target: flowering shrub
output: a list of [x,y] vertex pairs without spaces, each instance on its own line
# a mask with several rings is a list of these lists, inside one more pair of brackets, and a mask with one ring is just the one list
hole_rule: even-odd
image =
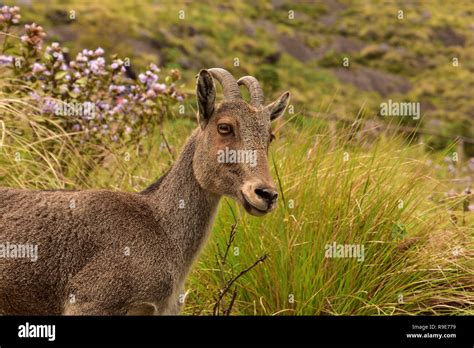
[[19,40],[15,38],[12,28],[18,24],[21,17],[19,7],[2,6],[0,10],[0,30],[4,38],[0,60],[0,68],[11,72],[10,76],[29,88],[18,88],[19,93],[28,93],[44,115],[57,118],[63,128],[70,132],[79,132],[81,141],[90,141],[101,142],[106,137],[114,142],[125,141],[137,141],[170,113],[170,106],[183,100],[184,96],[175,86],[175,82],[180,79],[180,72],[173,69],[163,82],[159,78],[160,69],[152,63],[146,72],[139,74],[137,81],[126,76],[127,62],[115,56],[111,56],[111,62],[107,63],[104,50],[100,47],[93,51],[85,49],[77,54],[74,60],[67,61],[65,52],[59,43],[55,42],[43,49],[45,33],[42,27],[34,23],[25,26]]

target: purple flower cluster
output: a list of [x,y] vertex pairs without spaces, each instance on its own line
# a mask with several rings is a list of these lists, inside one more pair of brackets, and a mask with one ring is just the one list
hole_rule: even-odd
[[[72,132],[81,132],[83,141],[103,141],[105,136],[114,141],[139,141],[141,135],[146,134],[168,114],[172,105],[183,100],[185,95],[175,87],[175,82],[180,79],[180,72],[173,69],[163,83],[160,79],[160,69],[153,63],[145,72],[139,74],[136,81],[126,76],[126,61],[114,56],[109,64],[106,59],[104,50],[100,47],[95,50],[84,49],[77,54],[74,60],[66,61],[62,46],[55,41],[43,49],[43,40],[46,35],[42,27],[34,24],[25,25],[25,33],[21,36],[21,40],[11,51],[20,55],[6,55],[5,49],[0,56],[0,66],[9,66],[17,79],[21,80],[28,84],[32,101],[38,104],[44,114],[57,118],[64,128]],[[3,6],[1,10],[0,23],[20,19],[19,9]],[[83,113],[93,105],[94,117]],[[25,62],[19,67],[15,67],[13,63],[18,58]],[[58,107],[62,111],[58,117]],[[4,15],[10,13],[10,17]]]
[[46,36],[46,34],[41,26],[40,26],[35,23],[30,24],[32,25],[25,25],[25,35],[21,35],[21,41],[28,45],[31,49],[38,50],[36,51],[41,50],[44,37]]
[[81,52],[77,54],[75,61],[71,61],[69,65],[75,72],[77,77],[80,74],[87,76],[92,75],[100,76],[103,75],[107,75],[105,58],[103,57],[104,53],[103,49],[99,47],[94,51],[85,49]]
[[16,6],[12,7],[6,6],[2,6],[0,9],[0,26],[1,28],[4,24],[5,25],[9,26],[18,24],[21,18],[20,12],[20,8]]
[[145,99],[149,99],[156,98],[160,94],[164,93],[167,88],[166,84],[162,83],[157,83],[159,78],[157,74],[160,70],[155,64],[151,64],[148,70],[144,73],[139,74],[138,78],[142,85],[145,90]]
[[13,56],[1,55],[0,56],[0,66],[10,66],[12,65],[14,61],[14,57]]

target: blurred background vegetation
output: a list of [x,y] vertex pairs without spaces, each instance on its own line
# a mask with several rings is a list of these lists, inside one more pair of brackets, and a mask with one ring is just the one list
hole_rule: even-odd
[[[151,62],[168,69],[178,68],[183,72],[185,89],[190,94],[194,93],[194,76],[200,68],[219,66],[227,68],[237,76],[252,74],[261,80],[270,101],[282,88],[294,91],[292,102],[297,110],[323,117],[332,115],[352,119],[363,105],[365,113],[380,122],[379,111],[380,103],[388,99],[421,102],[422,119],[417,122],[405,117],[401,121],[441,134],[427,137],[424,141],[435,149],[442,149],[459,135],[474,139],[474,109],[472,101],[474,86],[474,8],[469,1],[446,3],[442,1],[416,1],[405,4],[395,1],[384,1],[378,4],[365,1],[236,1],[232,3],[168,1],[121,1],[119,6],[114,0],[92,1],[35,1],[23,0],[18,2],[22,7],[24,21],[41,23],[48,33],[47,42],[58,41],[70,50],[71,57],[84,48],[93,49],[101,46],[106,52],[131,59],[132,68],[138,71]],[[470,142],[465,145],[466,154],[474,157],[474,144]],[[347,56],[351,68],[343,67],[342,62]],[[453,58],[458,58],[458,65],[453,67]]]
[[[238,77],[251,73],[260,80],[269,102],[287,89],[293,94],[287,116],[275,125],[276,140],[269,156],[282,199],[276,212],[261,219],[248,216],[235,202],[224,199],[209,243],[187,283],[188,294],[185,314],[380,314],[473,314],[474,224],[471,187],[474,174],[474,18],[472,2],[324,1],[233,1],[228,3],[167,1],[18,0],[4,3],[21,7],[21,26],[11,31],[1,59],[8,62],[8,55],[25,55],[25,51],[16,47],[23,24],[39,23],[46,33],[44,47],[59,41],[66,62],[87,56],[90,62],[105,56],[108,64],[131,62],[120,81],[128,92],[117,92],[112,64],[102,78],[78,76],[83,93],[75,90],[62,71],[41,79],[26,67],[22,71],[0,66],[0,185],[27,188],[104,188],[138,191],[146,187],[172,164],[195,124],[195,76],[201,68],[224,67]],[[129,95],[128,107],[99,125],[56,117],[37,105],[38,95],[63,100],[106,102],[118,108]],[[325,260],[324,245],[336,241],[340,243],[359,243],[366,246],[366,261],[361,264],[352,259]],[[389,100],[421,103],[421,118],[379,116],[380,104]],[[149,77],[159,76],[158,95],[147,96],[151,87],[141,80],[145,70]],[[27,58],[47,66],[51,59],[40,55]],[[93,134],[94,126],[107,128]],[[227,246],[231,252],[223,258]]]

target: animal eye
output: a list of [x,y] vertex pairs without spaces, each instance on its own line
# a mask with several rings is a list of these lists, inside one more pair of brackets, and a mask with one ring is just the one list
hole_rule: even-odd
[[221,134],[226,135],[232,133],[233,129],[231,125],[222,123],[218,125],[218,132]]

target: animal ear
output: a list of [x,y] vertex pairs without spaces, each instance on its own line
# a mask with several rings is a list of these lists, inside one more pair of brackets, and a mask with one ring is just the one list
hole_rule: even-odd
[[200,125],[202,129],[204,129],[209,119],[212,115],[214,111],[215,100],[216,96],[216,90],[214,85],[213,78],[207,70],[204,69],[199,72],[197,82],[196,95],[197,93],[198,115],[198,120]]
[[270,117],[272,121],[283,115],[285,110],[288,105],[290,96],[290,94],[287,90],[287,92],[283,93],[279,98],[270,104],[265,107],[270,113]]

